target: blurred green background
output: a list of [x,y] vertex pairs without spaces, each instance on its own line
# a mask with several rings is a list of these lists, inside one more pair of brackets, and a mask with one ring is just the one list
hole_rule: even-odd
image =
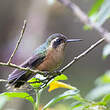
[[[94,30],[84,31],[83,28],[83,24],[79,21],[77,17],[75,17],[69,9],[60,4],[61,3],[56,2],[52,4],[46,0],[0,0],[0,61],[6,62],[9,58],[11,54],[12,53],[17,41],[20,34],[20,31],[22,27],[24,19],[27,19],[28,22],[26,30],[24,34],[24,36],[19,48],[16,53],[15,57],[13,59],[13,63],[17,64],[21,64],[24,61],[30,56],[31,56],[34,49],[36,48],[45,41],[48,36],[56,32],[61,33],[65,35],[69,38],[78,38],[83,39],[83,41],[78,43],[71,44],[70,43],[66,49],[65,56],[65,60],[63,66],[73,59],[74,56],[76,56],[82,52],[86,49],[92,44],[96,42],[97,40],[101,38],[101,37],[98,32]],[[110,68],[109,64],[109,57],[105,60],[102,59],[102,51],[104,44],[103,42],[102,44],[98,46],[85,57],[81,59],[77,62],[73,64],[74,65],[64,72],[68,77],[68,80],[64,82],[73,85],[71,86],[76,86],[81,92],[81,94],[85,95],[90,89],[94,87],[94,80],[103,73]],[[31,104],[26,101],[22,102],[21,100],[16,99],[13,100],[7,104],[7,107],[16,108],[16,110],[22,110],[26,109],[28,110],[32,109],[32,108]],[[48,93],[47,88],[43,93],[41,97],[41,102],[42,104],[46,104],[51,98],[65,91],[65,89],[58,89],[50,93]],[[84,12],[88,13],[88,12],[95,1],[96,0],[73,0]],[[9,74],[14,70],[11,68],[4,67],[0,67],[0,78],[7,79]],[[0,83],[0,92],[6,91],[5,84],[6,83]],[[110,29],[109,24],[110,26],[110,20],[108,20],[104,25],[108,30]]]

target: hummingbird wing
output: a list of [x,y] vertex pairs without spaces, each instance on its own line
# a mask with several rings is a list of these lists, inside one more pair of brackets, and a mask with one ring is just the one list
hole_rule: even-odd
[[[24,84],[25,82],[34,76],[33,74],[28,72],[17,69],[16,69],[9,75],[8,80],[9,85],[11,85],[17,88]],[[45,58],[45,54],[40,53],[38,54],[36,56],[36,54],[31,57],[22,64],[19,66],[24,67],[27,68],[25,67],[33,68],[38,66],[43,62]]]

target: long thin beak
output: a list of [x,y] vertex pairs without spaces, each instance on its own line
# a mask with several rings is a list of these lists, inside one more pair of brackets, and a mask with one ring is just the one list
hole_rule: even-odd
[[81,39],[68,39],[66,40],[67,44],[69,42],[78,42],[83,40]]

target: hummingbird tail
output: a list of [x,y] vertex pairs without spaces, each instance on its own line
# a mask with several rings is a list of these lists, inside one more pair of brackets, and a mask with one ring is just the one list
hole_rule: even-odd
[[[36,74],[32,74],[32,73],[17,69],[16,69],[9,75],[8,79],[8,83],[9,87],[19,88],[20,87],[26,83],[30,78],[31,78]],[[39,53],[39,54],[36,55],[36,54],[28,59],[23,63],[19,66],[21,67],[28,68],[26,67],[31,68],[36,67],[42,63],[44,58],[45,58],[45,54],[43,57],[43,55]]]
[[13,71],[9,76],[8,81],[8,87],[10,87],[10,86],[15,88],[19,88],[23,85],[24,85],[26,81],[30,79],[32,76],[32,74],[27,73],[29,72],[18,70]]

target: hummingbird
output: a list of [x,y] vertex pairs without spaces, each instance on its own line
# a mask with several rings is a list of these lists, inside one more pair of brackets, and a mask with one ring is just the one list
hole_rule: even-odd
[[[70,42],[77,42],[82,40],[80,39],[69,39],[64,35],[60,33],[56,33],[51,35],[50,35],[45,42],[36,49],[35,50],[32,55],[32,56],[28,58],[25,62],[23,62],[20,66],[25,68],[36,69],[42,71],[46,71],[51,72],[59,68],[62,63],[64,58],[65,46]],[[17,69],[16,69],[9,75],[8,80],[8,85],[15,88],[19,88],[25,84],[28,80],[35,76],[35,73],[33,76],[33,74],[26,71],[21,70]]]

